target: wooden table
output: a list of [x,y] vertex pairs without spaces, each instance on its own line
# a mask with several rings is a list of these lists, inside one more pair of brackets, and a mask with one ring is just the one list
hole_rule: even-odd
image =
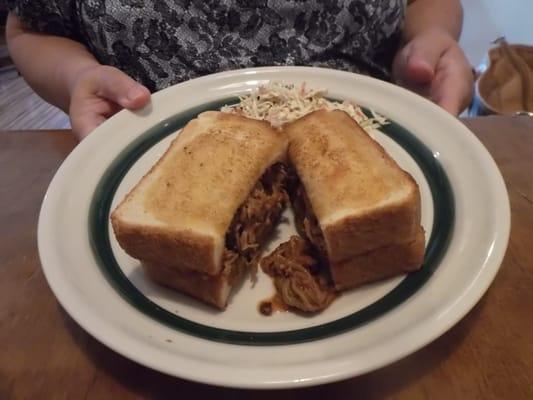
[[491,287],[479,303],[462,321],[436,341],[410,356],[385,368],[347,381],[294,391],[254,392],[219,388],[188,382],[161,374],[136,364],[108,349],[83,331],[61,308],[47,285],[39,263],[36,239],[37,218],[43,195],[56,169],[76,144],[68,131],[15,132],[0,132],[0,399],[110,399],[175,398],[198,399],[224,396],[239,399],[347,398],[376,399],[533,399],[533,118],[486,117],[465,121],[487,147],[501,169],[509,191],[512,213],[512,231],[508,250],[501,269]]

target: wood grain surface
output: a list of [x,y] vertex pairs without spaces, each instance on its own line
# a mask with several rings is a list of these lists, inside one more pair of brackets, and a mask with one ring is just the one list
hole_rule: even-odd
[[70,123],[68,115],[45,101],[34,92],[22,77],[19,76],[15,68],[12,72],[3,72],[1,68],[2,64],[0,54],[0,126],[2,130],[49,129],[65,129],[70,128]]
[[485,145],[500,167],[509,191],[512,211],[512,227],[509,247],[501,269],[487,293],[466,317],[436,341],[402,360],[379,370],[345,381],[307,389],[270,391],[250,391],[221,388],[189,382],[161,374],[134,363],[105,347],[86,333],[64,312],[47,285],[38,258],[36,235],[39,208],[49,182],[62,161],[76,144],[68,131],[0,132],[0,399],[158,399],[175,398],[200,399],[224,396],[235,399],[368,399],[533,399],[533,118],[484,117],[465,121]]

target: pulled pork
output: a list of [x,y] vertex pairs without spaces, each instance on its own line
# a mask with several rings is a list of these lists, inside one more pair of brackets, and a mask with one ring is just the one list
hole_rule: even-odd
[[304,188],[294,170],[288,170],[287,186],[295,216],[295,224],[301,237],[295,236],[291,237],[289,241],[282,244],[272,253],[263,259],[261,264],[262,270],[273,278],[277,293],[285,304],[305,312],[314,312],[322,310],[329,306],[336,296],[332,287],[329,283],[327,264],[327,250],[324,238]]
[[288,195],[285,188],[288,175],[286,166],[281,163],[276,163],[267,170],[251,191],[248,197],[236,213],[226,235],[226,252],[232,252],[232,257],[225,256],[225,262],[235,263],[240,258],[244,259],[245,263],[252,268],[253,278],[257,269],[257,262],[260,248],[278,221],[288,201]]
[[223,254],[222,259],[222,263],[223,267],[221,273],[228,277],[228,281],[231,286],[240,276],[242,276],[247,268],[247,261],[236,252],[225,248]]
[[295,175],[291,177],[290,197],[295,216],[295,224],[301,236],[307,238],[316,248],[320,256],[323,260],[327,260],[327,249],[323,235],[313,211],[311,205],[304,188],[300,181]]
[[321,273],[319,260],[313,256],[311,245],[305,240],[297,236],[292,236],[289,241],[282,244],[273,252],[262,260],[261,267],[264,272],[273,278],[276,289],[283,301],[287,305],[306,312],[315,312],[325,309],[335,298],[335,292],[327,285],[327,280]]

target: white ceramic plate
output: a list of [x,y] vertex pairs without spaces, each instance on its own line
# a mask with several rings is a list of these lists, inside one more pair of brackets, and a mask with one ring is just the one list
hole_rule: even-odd
[[[314,385],[350,377],[384,366],[420,348],[446,331],[469,311],[487,289],[498,269],[507,245],[510,225],[509,203],[502,177],[487,151],[464,125],[429,102],[405,90],[371,78],[332,70],[298,67],[273,67],[228,72],[208,76],[171,87],[154,95],[150,106],[137,113],[122,111],[102,125],[73,151],[61,166],[49,187],[40,214],[38,237],[41,260],[49,284],[62,305],[81,326],[107,346],[137,362],[166,373],[188,379],[218,385],[252,388],[272,388]],[[304,82],[313,87],[327,88],[329,97],[352,100],[389,118],[392,124],[371,133],[419,183],[422,196],[422,220],[428,239],[425,264],[419,272],[344,293],[326,312],[309,317],[284,312],[266,318],[257,312],[257,303],[273,293],[273,286],[267,276],[260,276],[256,288],[246,281],[232,298],[226,312],[217,312],[177,293],[154,285],[145,278],[137,263],[120,249],[109,227],[109,212],[160,156],[180,127],[200,111],[217,108],[269,79],[297,83]],[[292,231],[291,224],[282,224],[273,247]]]

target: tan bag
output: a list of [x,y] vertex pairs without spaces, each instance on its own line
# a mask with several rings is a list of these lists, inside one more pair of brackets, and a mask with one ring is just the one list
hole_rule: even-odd
[[496,46],[488,52],[488,67],[481,75],[476,84],[476,91],[480,101],[488,113],[505,114],[514,114],[525,112],[533,113],[533,46],[509,44],[502,38],[496,41]]

